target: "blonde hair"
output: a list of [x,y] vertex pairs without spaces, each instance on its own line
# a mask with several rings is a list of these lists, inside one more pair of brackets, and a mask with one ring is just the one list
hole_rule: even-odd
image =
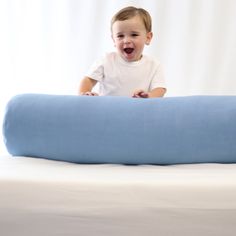
[[111,23],[111,30],[113,25],[116,21],[122,21],[127,20],[134,17],[134,16],[139,15],[143,21],[145,28],[147,32],[151,32],[152,30],[152,20],[150,15],[146,10],[142,8],[138,8],[131,6],[127,7],[126,7],[117,12],[112,18]]

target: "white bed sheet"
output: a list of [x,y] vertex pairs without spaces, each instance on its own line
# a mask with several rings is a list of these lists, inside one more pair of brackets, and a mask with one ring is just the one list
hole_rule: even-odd
[[103,236],[107,235],[124,236],[158,235],[162,236],[196,236],[202,235],[213,236],[236,236],[236,164],[202,164],[162,166],[152,165],[127,166],[123,165],[84,165],[34,158],[22,157],[0,156],[0,235],[7,236],[52,236],[56,235],[75,236]]

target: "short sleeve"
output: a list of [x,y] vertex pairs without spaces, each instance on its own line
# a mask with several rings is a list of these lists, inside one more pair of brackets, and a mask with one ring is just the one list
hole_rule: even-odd
[[86,76],[93,79],[97,81],[102,81],[104,76],[104,60],[102,59],[95,61],[91,66],[88,71],[87,70]]
[[165,79],[163,66],[159,63],[157,63],[153,77],[151,82],[150,89],[151,90],[152,90],[159,87],[159,88],[161,87],[162,88],[166,88],[166,84]]

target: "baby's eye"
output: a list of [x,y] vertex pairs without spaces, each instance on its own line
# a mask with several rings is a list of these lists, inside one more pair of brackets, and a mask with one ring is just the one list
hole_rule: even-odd
[[124,35],[117,35],[117,39],[118,38],[120,39],[124,37]]
[[132,33],[131,36],[133,37],[137,37],[139,35],[136,33]]

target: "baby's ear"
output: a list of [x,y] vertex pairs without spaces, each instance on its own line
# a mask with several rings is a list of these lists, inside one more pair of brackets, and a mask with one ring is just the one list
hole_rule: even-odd
[[146,36],[146,43],[145,41],[146,45],[149,45],[153,36],[153,33],[152,32],[148,32]]

